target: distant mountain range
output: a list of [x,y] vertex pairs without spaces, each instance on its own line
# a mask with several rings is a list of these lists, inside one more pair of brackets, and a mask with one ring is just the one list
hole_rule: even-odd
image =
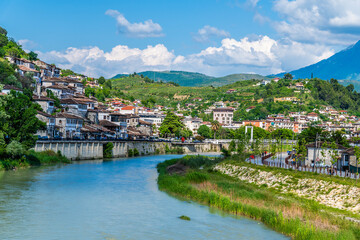
[[[360,81],[360,40],[357,43],[337,53],[330,57],[319,62],[306,67],[301,68],[290,72],[295,78],[311,78],[312,76],[315,78],[319,78],[324,80],[328,80],[332,78],[340,80],[344,80],[342,84],[353,82],[348,80],[353,80]],[[284,73],[276,75],[280,77],[284,75]]]
[[[330,57],[319,62],[290,72],[296,79],[301,78],[319,78],[324,80],[328,80],[332,78],[338,79],[340,83],[344,85],[353,84],[356,90],[360,91],[360,40],[357,43],[337,53]],[[255,79],[263,80],[264,79],[270,79],[276,77],[281,77],[286,73],[282,73],[272,76],[264,76],[256,74],[233,74],[222,77],[214,77],[199,73],[194,72],[176,71],[163,71],[161,72],[149,71],[137,73],[148,77],[157,81],[170,82],[174,82],[182,86],[221,86],[244,80]],[[112,78],[116,78],[126,76],[123,74],[118,74]]]
[[[258,80],[269,79],[271,78],[256,74],[233,74],[222,77],[216,77],[210,76],[203,74],[194,72],[176,71],[163,71],[159,72],[155,71],[147,71],[143,72],[136,73],[139,75],[143,74],[142,75],[156,81],[171,82],[177,83],[182,86],[193,86],[191,87],[198,86],[221,86],[244,80],[256,79]],[[121,78],[128,75],[124,74],[118,74],[111,79]]]

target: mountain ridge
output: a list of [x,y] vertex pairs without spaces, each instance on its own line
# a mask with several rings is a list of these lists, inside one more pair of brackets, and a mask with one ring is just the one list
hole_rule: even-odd
[[[196,72],[178,71],[169,70],[167,71],[146,71],[137,73],[138,75],[142,75],[156,81],[171,82],[177,83],[182,86],[196,87],[205,86],[221,86],[233,83],[239,81],[255,79],[258,80],[267,79],[271,78],[257,74],[246,74],[242,73],[238,74],[232,74],[221,77],[215,77],[200,73]],[[118,74],[110,79],[115,79],[123,77],[129,74]]]
[[[322,60],[314,64],[309,65],[289,72],[291,74],[296,78],[310,78],[312,77],[321,79],[326,80],[333,78],[346,81],[353,80],[360,81],[360,40],[354,44],[336,53],[330,57]],[[278,77],[282,77],[285,73],[282,73],[274,75]]]

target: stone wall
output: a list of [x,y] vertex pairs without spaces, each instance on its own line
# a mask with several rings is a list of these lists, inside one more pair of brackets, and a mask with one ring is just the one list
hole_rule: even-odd
[[[216,152],[220,152],[222,146],[223,147],[228,148],[228,144],[196,143],[175,143],[165,142],[131,141],[114,141],[113,157],[127,157],[129,149],[137,149],[140,155],[161,154],[165,153],[166,145],[169,149],[182,147],[185,153],[193,153]],[[53,141],[41,140],[36,143],[34,150],[40,152],[40,151],[51,150],[55,152],[61,151],[61,154],[72,160],[99,159],[103,158],[103,151],[104,145],[109,141]]]

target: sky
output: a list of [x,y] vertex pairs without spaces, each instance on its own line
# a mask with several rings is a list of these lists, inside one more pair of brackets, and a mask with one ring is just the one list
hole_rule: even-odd
[[163,71],[168,70],[194,71],[217,77],[237,73],[256,73],[266,75],[294,70],[318,62],[355,43],[360,39],[360,0],[207,0],[183,0],[179,1],[157,0],[118,0],[84,1],[80,0],[42,1],[0,0],[0,26],[8,30],[8,34],[22,45],[25,50],[37,52],[41,60],[93,77],[103,76],[108,78],[120,73],[130,73],[151,70]]

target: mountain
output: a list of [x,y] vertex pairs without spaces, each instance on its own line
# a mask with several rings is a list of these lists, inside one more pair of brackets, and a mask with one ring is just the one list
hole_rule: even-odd
[[[345,81],[347,80],[360,80],[360,40],[357,43],[335,54],[329,58],[321,61],[315,64],[289,72],[296,78],[311,78],[311,76],[322,79],[327,80],[334,78],[339,80],[346,80],[342,83],[345,84],[349,81]],[[283,76],[284,73],[276,75],[279,76]]]
[[[173,82],[183,86],[199,87],[200,86],[221,86],[233,83],[239,81],[254,79],[260,79],[258,80],[266,79],[270,78],[255,74],[235,74],[229,75],[222,77],[217,78],[217,77],[210,76],[203,74],[194,72],[176,71],[163,71],[159,72],[155,71],[146,71],[144,72],[137,73],[138,75],[142,75],[156,81]],[[128,75],[124,74],[118,74],[111,79],[120,78]]]

